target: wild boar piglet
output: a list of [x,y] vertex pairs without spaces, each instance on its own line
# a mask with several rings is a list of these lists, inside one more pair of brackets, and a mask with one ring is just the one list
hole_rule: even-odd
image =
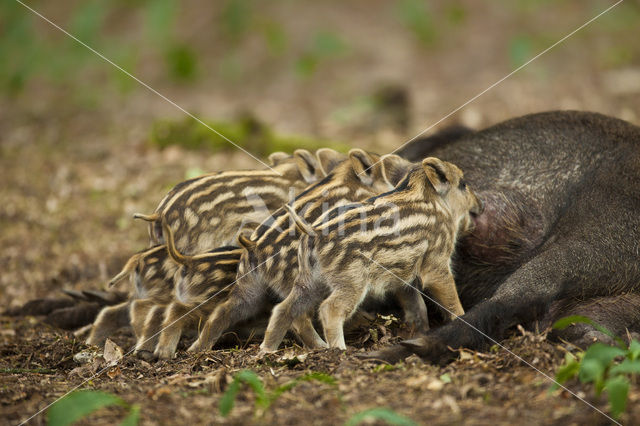
[[[238,322],[253,317],[262,310],[268,295],[275,295],[279,301],[286,297],[298,275],[297,256],[298,240],[301,234],[297,230],[286,209],[280,208],[271,218],[260,225],[249,238],[241,234],[239,241],[244,248],[239,264],[237,282],[232,288],[228,299],[216,308],[205,324],[196,342],[190,347],[189,351],[206,350],[213,346],[224,331]],[[395,155],[389,155],[382,158],[375,154],[368,153],[360,149],[352,149],[349,153],[349,159],[339,164],[328,176],[299,195],[292,203],[308,221],[313,221],[333,207],[365,199],[388,190],[403,177],[411,163]],[[299,317],[293,325],[293,329],[307,347],[314,348],[327,346],[313,328],[310,316]]]
[[216,172],[185,181],[175,186],[162,200],[152,215],[137,214],[133,217],[149,221],[150,244],[162,244],[166,240],[162,230],[162,221],[166,222],[174,233],[177,248],[183,253],[189,255],[202,253],[216,247],[235,244],[239,232],[244,229],[251,231],[274,211],[302,191],[309,185],[324,177],[326,170],[319,166],[317,157],[324,156],[336,160],[325,162],[329,166],[347,157],[333,150],[324,148],[315,155],[305,149],[298,149],[291,155],[279,152],[271,154],[269,159],[273,168],[264,170],[240,170]]
[[[261,348],[263,352],[275,351],[287,331],[298,318],[306,315],[320,303],[319,315],[324,331],[325,338],[330,347],[346,349],[343,330],[344,321],[354,313],[367,294],[383,295],[388,292],[411,288],[411,283],[420,283],[453,318],[464,313],[456,289],[451,269],[451,258],[458,235],[470,230],[473,222],[470,214],[480,214],[482,207],[476,196],[465,183],[462,171],[453,164],[431,157],[413,167],[406,177],[391,191],[363,202],[332,209],[311,225],[296,214],[292,207],[287,206],[299,229],[306,235],[300,239],[298,251],[298,276],[287,298],[274,308]],[[426,320],[426,307],[423,316],[420,307],[404,310],[408,313],[419,313]],[[323,290],[329,288],[330,295],[323,301]]]
[[131,325],[138,337],[142,330],[142,325],[149,309],[154,305],[160,303],[166,303],[170,300],[173,287],[173,278],[180,265],[170,258],[164,245],[157,245],[134,254],[126,263],[122,270],[109,283],[109,287],[113,286],[129,276],[133,289],[128,300],[119,304],[103,308],[94,322],[87,344],[102,345],[106,338],[122,327]]
[[171,359],[174,355],[181,336],[186,329],[195,329],[212,312],[216,305],[225,300],[229,292],[229,287],[235,280],[238,263],[242,250],[238,247],[228,246],[222,247],[197,255],[184,255],[177,250],[171,229],[165,223],[163,231],[167,241],[167,250],[172,260],[180,266],[174,277],[175,283],[172,300],[168,303],[156,305],[149,310],[144,322],[143,333],[139,336],[135,351],[136,355],[143,358]]

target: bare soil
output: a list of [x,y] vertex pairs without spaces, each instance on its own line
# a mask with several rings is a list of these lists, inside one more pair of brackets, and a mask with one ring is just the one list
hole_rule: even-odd
[[[73,360],[74,354],[96,348],[88,348],[71,334],[56,330],[29,319],[15,320],[2,318],[2,333],[0,410],[5,421],[17,423],[26,419],[66,392],[77,387],[108,391],[120,396],[128,402],[141,405],[142,424],[216,424],[220,423],[237,424],[341,424],[360,411],[376,407],[388,407],[420,424],[607,424],[608,420],[586,403],[606,412],[607,406],[604,399],[594,399],[590,388],[570,383],[569,388],[588,403],[581,401],[564,390],[549,392],[550,382],[541,373],[552,375],[567,349],[564,345],[549,343],[543,336],[520,332],[504,342],[505,349],[494,348],[490,353],[460,352],[458,359],[445,367],[425,364],[415,356],[395,365],[381,365],[355,357],[359,352],[376,348],[395,341],[393,327],[385,327],[382,319],[369,326],[389,334],[378,343],[358,343],[368,336],[364,329],[348,343],[356,345],[345,353],[335,350],[307,352],[291,343],[277,353],[258,360],[256,343],[189,356],[180,350],[177,359],[151,364],[128,355],[116,367],[107,367],[100,355],[83,365]],[[239,394],[234,408],[228,417],[221,417],[218,406],[221,396],[236,372],[247,368],[257,373],[268,391],[312,372],[326,373],[336,380],[336,386],[315,381],[303,382],[281,396],[265,411],[254,408],[255,396],[247,386]],[[93,424],[112,424],[125,416],[122,409],[101,410],[89,418]],[[640,393],[636,389],[630,396],[630,411],[623,419],[631,423],[640,416]],[[123,332],[114,339],[125,348],[134,343],[131,336]],[[32,419],[35,424],[44,423],[44,414]],[[516,353],[532,366],[526,365],[508,352]]]

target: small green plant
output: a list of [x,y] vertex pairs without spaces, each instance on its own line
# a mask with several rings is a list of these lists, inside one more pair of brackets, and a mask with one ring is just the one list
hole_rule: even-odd
[[509,41],[508,54],[512,67],[518,67],[534,56],[533,50],[534,51],[532,38],[526,35],[519,35],[514,37]]
[[[302,147],[313,150],[323,147],[327,147],[342,151],[349,150],[346,144],[333,141],[297,136],[280,135],[273,132],[270,127],[250,116],[246,116],[235,121],[225,122],[206,122],[209,126],[242,147],[257,155],[265,156],[276,151],[292,152],[296,149]],[[234,150],[234,146],[200,123],[190,117],[178,120],[158,120],[152,127],[150,138],[151,143],[160,148],[164,148],[170,145],[177,145],[187,149],[207,149],[213,152],[224,150]]]
[[174,45],[167,49],[164,54],[165,62],[169,73],[172,79],[184,82],[193,81],[197,74],[197,55],[193,49],[186,44],[176,43]]
[[391,425],[410,426],[414,426],[417,424],[412,420],[403,416],[388,408],[382,407],[377,407],[362,411],[353,415],[346,421],[345,426],[355,426],[366,420],[376,420],[383,421]]
[[283,54],[287,48],[288,40],[287,35],[282,24],[278,22],[266,20],[262,25],[263,36],[268,49],[271,54],[275,56]]
[[298,75],[303,78],[309,78],[314,74],[321,63],[340,56],[348,50],[346,42],[336,33],[329,31],[320,31],[315,34],[311,43],[306,47],[304,51],[298,59],[296,65],[296,70]]
[[[557,321],[552,327],[556,329],[563,329],[574,323],[583,323],[588,324],[615,340],[616,346],[607,345],[602,343],[594,343],[585,352],[579,352],[575,355],[570,353],[566,354],[564,363],[558,369],[556,375],[556,381],[561,384],[576,377],[583,383],[593,383],[597,397],[604,391],[607,393],[612,415],[617,418],[626,410],[627,400],[630,383],[629,377],[640,373],[640,342],[634,339],[627,345],[610,331],[584,316],[570,316]],[[554,390],[558,388],[557,384],[550,389]],[[615,362],[621,358],[621,362]]]
[[397,7],[397,13],[400,19],[403,23],[413,34],[424,47],[430,47],[434,45],[437,39],[437,31],[433,22],[432,16],[424,1],[417,0],[401,0]]
[[121,426],[134,426],[139,423],[140,413],[140,407],[137,405],[130,405],[120,398],[112,394],[100,391],[86,390],[80,390],[71,393],[53,404],[49,409],[47,413],[47,418],[49,426],[65,426],[70,425],[96,411],[105,407],[116,406],[124,407],[127,411],[127,416],[122,420]]
[[386,364],[381,364],[376,366],[375,366],[372,371],[376,373],[391,371],[395,371],[398,367],[396,365]]
[[[65,13],[69,18],[58,23],[75,37],[100,52],[130,73],[135,74],[137,65],[143,59],[162,60],[168,77],[177,82],[190,82],[198,78],[198,52],[189,44],[181,40],[176,31],[176,25],[182,6],[175,0],[151,0],[132,2],[109,2],[105,0],[88,0],[77,4]],[[0,92],[16,95],[32,80],[40,80],[77,91],[80,99],[97,98],[112,87],[93,84],[97,78],[112,84],[123,93],[129,92],[137,86],[136,82],[116,68],[105,66],[104,62],[84,46],[66,36],[45,37],[38,27],[42,24],[37,16],[15,1],[0,3],[0,64]],[[124,13],[132,20],[136,20],[142,30],[139,38],[126,32],[119,34],[109,29]],[[90,79],[78,79],[77,75],[89,75]],[[47,10],[41,11],[47,16]]]
[[467,17],[467,12],[465,8],[462,4],[458,3],[453,3],[448,6],[446,10],[446,16],[448,21],[453,25],[461,25],[466,21]]
[[252,0],[228,0],[224,6],[220,18],[220,25],[229,40],[234,44],[236,44],[242,40],[249,32],[252,28]]
[[444,383],[447,384],[452,382],[451,376],[449,374],[445,373],[438,378]]
[[253,391],[255,395],[255,414],[260,415],[267,411],[273,402],[277,400],[283,393],[289,391],[302,382],[316,381],[336,387],[337,381],[332,376],[322,373],[315,372],[304,375],[284,384],[269,392],[265,388],[263,383],[259,376],[254,372],[250,370],[242,370],[234,376],[233,380],[223,395],[219,403],[219,410],[222,416],[226,417],[230,413],[233,408],[236,397],[242,384],[248,385]]

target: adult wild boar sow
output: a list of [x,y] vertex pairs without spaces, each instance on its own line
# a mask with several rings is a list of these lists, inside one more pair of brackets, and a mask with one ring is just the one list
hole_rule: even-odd
[[[565,111],[541,113],[510,120],[481,131],[467,134],[432,149],[430,143],[421,151],[419,139],[398,152],[410,160],[417,161],[424,157],[435,156],[460,166],[486,208],[477,218],[475,230],[460,242],[454,261],[454,273],[460,297],[466,313],[462,318],[430,331],[424,338],[414,339],[370,356],[395,360],[414,352],[433,361],[440,361],[452,355],[446,347],[482,348],[491,342],[469,324],[494,339],[500,339],[510,326],[541,320],[552,304],[560,307],[565,300],[583,301],[640,292],[640,128],[623,121],[594,113]],[[598,316],[605,326],[617,329],[639,327],[638,323],[624,322],[636,317],[620,311],[618,315]],[[564,316],[565,312],[556,309],[556,318]]]

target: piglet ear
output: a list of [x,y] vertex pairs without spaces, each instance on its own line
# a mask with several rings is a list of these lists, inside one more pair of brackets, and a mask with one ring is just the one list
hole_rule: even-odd
[[318,161],[320,170],[323,175],[326,176],[331,173],[336,166],[346,160],[347,156],[335,150],[328,148],[321,148],[316,151],[316,157]]
[[274,152],[268,156],[269,165],[274,166],[275,166],[281,163],[285,160],[290,158],[292,157],[288,154],[284,152]]
[[305,149],[298,149],[294,151],[293,157],[298,167],[300,173],[305,181],[305,182],[310,183],[317,181],[317,177],[318,163],[316,159],[311,152]]
[[380,161],[382,165],[382,174],[383,178],[391,187],[395,187],[406,175],[412,165],[412,163],[395,154],[387,154],[381,157]]
[[450,177],[447,175],[448,169],[443,161],[434,157],[428,157],[423,160],[422,163],[423,168],[429,181],[436,191],[441,195],[443,195],[447,193],[450,187]]
[[364,185],[370,186],[373,185],[374,166],[377,160],[370,154],[363,150],[358,148],[355,148],[350,150],[348,154],[354,171],[356,175]]

